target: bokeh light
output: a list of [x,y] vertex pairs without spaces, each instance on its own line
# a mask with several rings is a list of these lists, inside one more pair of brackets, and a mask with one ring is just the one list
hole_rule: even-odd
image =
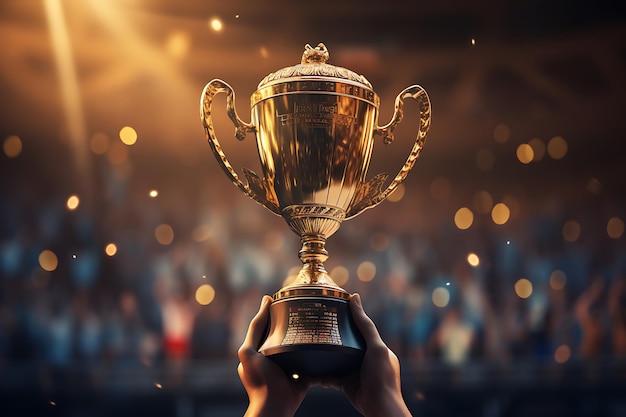
[[496,142],[502,143],[506,143],[509,139],[510,137],[510,131],[509,127],[505,124],[502,123],[497,125],[494,129],[493,135]]
[[471,227],[474,220],[474,214],[470,209],[466,207],[461,207],[463,208],[458,209],[454,217],[454,222],[457,228],[461,230],[465,230]]
[[436,287],[432,292],[431,298],[434,305],[441,308],[445,307],[449,304],[450,298],[450,293],[448,289],[444,287]]
[[156,198],[157,197],[159,193],[157,192],[159,191],[154,189],[149,192],[149,196],[152,198]]
[[174,233],[173,229],[170,225],[166,224],[161,224],[155,228],[154,233],[156,239],[159,244],[164,245],[168,245],[172,243],[174,239]]
[[52,251],[46,249],[41,252],[38,257],[39,265],[46,271],[51,272],[57,269],[58,265],[58,258],[56,254]]
[[116,255],[118,249],[116,244],[114,243],[108,243],[105,248],[105,252],[107,256],[111,257]]
[[72,195],[67,199],[66,204],[66,208],[67,206],[68,210],[72,211],[78,208],[80,201],[79,197],[76,195]]
[[214,18],[209,19],[208,26],[215,32],[221,32],[223,29],[223,23],[221,19],[217,17],[212,17]]
[[368,282],[372,281],[375,277],[376,273],[376,265],[372,262],[368,261],[364,261],[358,265],[357,270],[357,276],[360,281],[364,282]]
[[22,142],[19,136],[15,135],[10,135],[4,140],[3,145],[3,151],[6,156],[10,158],[15,158],[19,156],[22,152],[23,146]]
[[519,278],[514,285],[514,289],[517,296],[523,299],[527,299],[532,295],[533,291],[533,286],[531,281],[525,278]]
[[330,271],[330,275],[337,285],[342,286],[346,284],[348,282],[349,278],[349,272],[347,268],[343,266],[336,266]]
[[561,345],[555,350],[554,357],[556,363],[562,364],[566,362],[570,359],[571,355],[571,348],[567,345]]
[[493,206],[491,213],[492,220],[495,224],[500,225],[507,223],[510,217],[510,210],[508,206],[503,203],[498,203]]
[[399,202],[404,197],[405,193],[405,188],[404,184],[400,184],[387,198],[388,201],[393,202]]
[[556,270],[551,273],[549,280],[550,287],[554,290],[560,290],[564,289],[566,284],[567,280],[566,274],[561,270]]
[[624,230],[624,222],[621,218],[617,217],[613,217],[608,221],[606,229],[608,236],[614,239],[618,239],[623,236]]
[[477,254],[473,253],[469,253],[467,256],[467,261],[470,266],[475,267],[479,266],[480,262],[480,260]]
[[520,162],[524,164],[528,164],[534,160],[534,155],[533,148],[528,144],[524,143],[519,145],[516,150],[516,154],[517,158]]
[[201,284],[196,290],[195,294],[195,298],[198,304],[203,305],[208,305],[214,300],[215,296],[215,289],[209,284]]
[[130,146],[135,144],[137,140],[138,136],[137,133],[134,128],[133,128],[129,126],[123,126],[119,132],[119,137],[122,142],[126,145]]
[[574,242],[578,240],[580,236],[581,232],[581,227],[578,222],[573,220],[569,220],[563,225],[562,232],[563,239],[568,242]]
[[557,160],[561,159],[566,156],[568,150],[568,146],[567,142],[564,138],[560,136],[556,136],[551,139],[548,143],[547,148],[548,155],[553,159]]

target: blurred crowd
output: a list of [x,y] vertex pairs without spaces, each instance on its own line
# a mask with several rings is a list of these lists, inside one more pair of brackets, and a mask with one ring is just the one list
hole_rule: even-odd
[[[157,198],[149,197],[146,190],[112,171],[102,177],[102,204],[92,204],[86,196],[76,210],[68,210],[64,196],[43,193],[17,181],[3,187],[0,202],[0,363],[40,363],[60,367],[80,363],[158,362],[233,358],[262,295],[276,292],[298,264],[298,239],[284,223],[238,193],[227,194],[222,187],[233,187],[224,179],[194,194],[176,188],[160,190]],[[424,195],[407,192],[403,201],[384,205],[344,224],[328,243],[328,271],[343,267],[342,287],[362,295],[365,306],[391,348],[408,361],[438,360],[455,367],[476,359],[507,362],[520,358],[561,363],[572,360],[626,357],[626,254],[623,237],[616,239],[588,232],[575,241],[564,241],[561,229],[573,205],[567,201],[540,211],[522,210],[503,227],[478,218],[469,230],[458,230],[447,211]],[[154,236],[155,225],[168,223],[176,234],[171,242],[159,243]],[[46,249],[55,253],[59,263],[49,272],[40,267],[39,255]],[[206,283],[214,290],[214,297],[200,302],[195,290]],[[358,268],[365,260],[376,268],[367,278],[359,277]],[[515,284],[523,277],[533,285],[521,295]],[[103,250],[107,243],[114,242],[118,251],[111,256]],[[477,259],[468,263],[469,252]],[[593,218],[593,212],[580,212]]]

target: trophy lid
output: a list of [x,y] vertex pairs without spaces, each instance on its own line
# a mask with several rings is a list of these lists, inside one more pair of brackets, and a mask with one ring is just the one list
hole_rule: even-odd
[[260,89],[268,84],[273,83],[280,82],[286,79],[300,77],[309,77],[332,78],[351,81],[371,90],[373,86],[365,77],[345,68],[331,65],[326,63],[329,57],[328,51],[326,47],[323,43],[319,43],[314,49],[308,43],[302,56],[301,63],[294,66],[284,68],[270,74],[263,79],[258,85],[258,89]]

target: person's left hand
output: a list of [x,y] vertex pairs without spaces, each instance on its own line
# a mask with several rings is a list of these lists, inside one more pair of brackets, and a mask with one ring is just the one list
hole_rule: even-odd
[[305,397],[310,382],[302,378],[296,381],[289,378],[279,366],[258,351],[266,330],[269,320],[269,309],[272,299],[267,295],[262,298],[260,309],[250,323],[245,339],[238,351],[238,355],[240,362],[238,369],[239,376],[249,397],[249,405],[244,417],[292,417]]

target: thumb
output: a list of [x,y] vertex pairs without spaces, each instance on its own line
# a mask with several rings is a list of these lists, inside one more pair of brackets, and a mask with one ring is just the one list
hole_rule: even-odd
[[259,310],[250,322],[246,336],[240,350],[244,351],[250,349],[256,351],[258,347],[261,343],[267,327],[269,319],[269,306],[271,303],[272,299],[269,295],[264,295],[261,302]]
[[350,296],[349,302],[352,315],[356,325],[365,340],[367,346],[370,347],[381,344],[385,345],[374,323],[371,319],[365,312],[362,306],[360,294],[356,293]]

